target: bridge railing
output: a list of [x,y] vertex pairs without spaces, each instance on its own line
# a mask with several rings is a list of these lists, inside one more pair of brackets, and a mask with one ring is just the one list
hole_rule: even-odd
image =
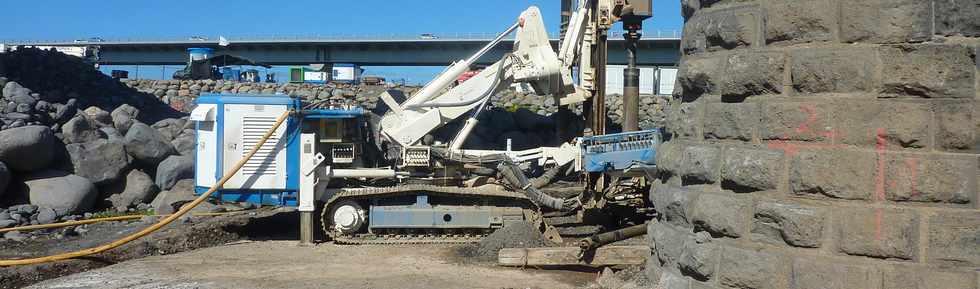
[[[239,42],[252,42],[279,41],[283,42],[348,41],[429,41],[452,40],[490,40],[497,36],[497,32],[443,32],[441,33],[343,33],[321,34],[269,35],[236,35],[223,37],[232,43]],[[178,37],[138,37],[69,39],[1,39],[0,44],[26,45],[77,44],[81,45],[102,43],[107,44],[158,43],[190,43],[199,42],[203,44],[214,44],[218,42],[219,36],[210,37],[190,36]],[[682,32],[678,29],[651,29],[642,31],[642,39],[680,39]],[[610,31],[609,39],[621,39],[623,31]],[[553,39],[559,39],[559,32],[550,32],[549,37]],[[511,34],[505,39],[512,39],[516,36]]]

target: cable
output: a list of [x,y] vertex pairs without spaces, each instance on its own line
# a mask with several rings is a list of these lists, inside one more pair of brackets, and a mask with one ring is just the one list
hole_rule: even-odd
[[[98,218],[63,222],[59,223],[32,225],[0,229],[0,233],[3,233],[13,231],[27,231],[43,229],[57,228],[90,224],[103,222],[118,221],[122,221],[138,219],[145,217],[165,217],[171,214],[161,215],[145,215],[139,214],[137,215],[129,215],[110,217]],[[192,216],[217,216],[238,213],[239,211],[234,212],[210,213],[193,213]]]
[[257,152],[289,116],[292,111],[286,111],[280,116],[274,124],[251,150],[248,154],[238,161],[229,172],[224,175],[220,180],[209,188],[209,190],[202,194],[187,205],[182,206],[177,212],[142,230],[107,244],[92,248],[48,256],[25,259],[12,259],[0,260],[0,267],[22,265],[38,264],[81,257],[101,253],[113,249],[150,234],[173,222],[210,197],[217,189],[221,187],[237,173]]

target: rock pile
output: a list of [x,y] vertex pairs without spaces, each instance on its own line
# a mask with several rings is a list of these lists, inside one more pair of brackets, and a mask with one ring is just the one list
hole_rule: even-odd
[[[194,131],[190,122],[154,96],[133,90],[104,75],[78,59],[55,52],[32,49],[21,49],[0,55],[0,202],[0,228],[22,225],[51,223],[59,220],[76,219],[91,212],[112,209],[123,211],[148,208],[160,187],[149,175],[166,175],[165,183],[172,185],[179,178],[192,178],[193,165],[186,165],[193,147]],[[182,154],[183,165],[175,165],[164,160]]]
[[302,98],[309,101],[323,100],[344,101],[358,104],[372,110],[379,100],[378,95],[387,88],[396,88],[408,91],[413,91],[413,87],[402,87],[394,85],[386,86],[356,86],[330,83],[326,84],[296,83],[250,83],[221,80],[159,80],[125,79],[120,81],[127,86],[140,92],[152,95],[178,110],[186,112],[191,111],[195,99],[202,94],[213,93],[271,94],[283,94]]
[[[380,93],[387,89],[396,89],[410,94],[419,88],[417,87],[395,85],[379,86],[333,84],[287,83],[245,83],[221,80],[151,80],[123,79],[122,83],[143,93],[154,95],[164,102],[179,110],[187,112],[192,109],[194,99],[202,94],[213,93],[283,94],[302,98],[308,101],[318,101],[327,100],[352,103],[368,109],[373,109],[378,106]],[[500,92],[492,101],[493,106],[512,112],[522,109],[544,116],[550,116],[558,111],[558,106],[552,97],[520,92],[514,88]],[[662,96],[648,95],[641,95],[640,112],[641,128],[647,129],[663,126],[663,108],[668,100]],[[621,125],[623,117],[621,94],[609,94],[606,98],[606,104],[610,113],[609,118],[612,125]],[[571,110],[578,115],[582,115],[582,105],[571,105]]]

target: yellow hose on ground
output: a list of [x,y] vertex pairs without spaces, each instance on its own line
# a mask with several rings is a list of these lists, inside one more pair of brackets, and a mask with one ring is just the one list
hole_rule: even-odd
[[[103,222],[116,221],[122,221],[140,219],[143,217],[164,217],[169,216],[172,214],[158,215],[140,215],[128,215],[109,217],[80,220],[57,223],[34,225],[15,227],[0,229],[0,233],[4,233],[12,231],[26,231],[74,226]],[[193,213],[192,216],[216,216],[229,214],[239,212],[237,211],[233,212],[207,213]]]
[[291,112],[287,111],[282,114],[273,125],[250,151],[246,156],[239,160],[232,169],[207,191],[191,202],[187,205],[182,206],[177,212],[142,230],[107,244],[92,248],[48,256],[25,259],[0,260],[0,267],[7,266],[26,265],[44,263],[75,258],[96,254],[116,248],[132,241],[143,237],[156,231],[179,218],[204,201],[219,188],[223,186],[234,174],[238,172],[245,163],[255,155],[258,150],[274,133],[278,128],[288,117]]

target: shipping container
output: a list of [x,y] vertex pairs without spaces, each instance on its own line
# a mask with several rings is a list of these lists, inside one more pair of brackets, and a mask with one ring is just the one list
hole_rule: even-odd
[[358,65],[354,64],[334,64],[332,70],[332,77],[331,81],[341,83],[358,84],[362,70]]

